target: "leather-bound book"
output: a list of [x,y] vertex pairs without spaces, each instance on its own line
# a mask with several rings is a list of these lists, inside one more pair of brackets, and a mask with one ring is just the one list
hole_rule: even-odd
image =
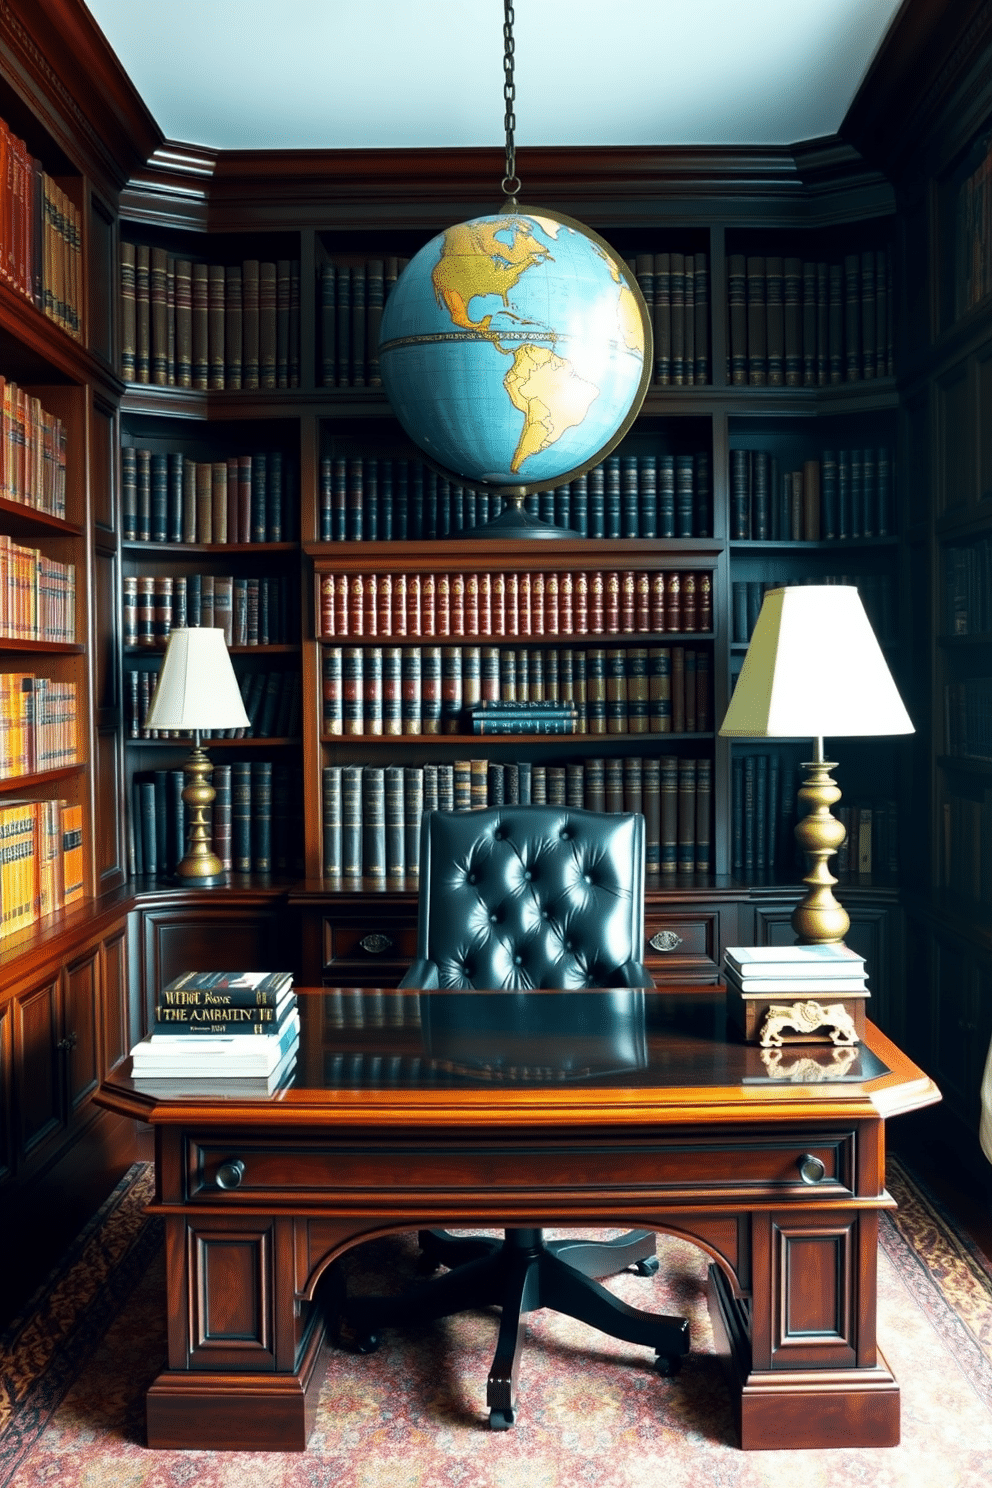
[[696,730],[701,733],[709,732],[712,726],[712,710],[711,706],[712,688],[712,664],[711,651],[699,647],[696,651]]
[[209,462],[199,461],[195,467],[196,515],[196,536],[195,541],[199,544],[209,544],[213,542],[213,496],[212,483],[213,477],[212,466]]
[[276,264],[272,262],[259,262],[259,385],[262,390],[271,390],[277,388],[277,275]]
[[696,330],[695,307],[696,284],[695,277],[695,255],[687,253],[684,257],[684,281],[683,304],[684,336],[683,363],[684,367],[683,384],[690,385],[694,384],[696,355],[695,346],[695,334]]
[[628,756],[623,759],[623,808],[625,812],[643,814],[643,762],[640,756]]
[[767,355],[768,361],[768,386],[784,386],[785,374],[784,282],[784,264],[781,256],[769,256],[766,260]]
[[285,389],[289,387],[289,360],[292,278],[291,260],[279,260],[276,265],[276,387]]
[[135,248],[135,382],[143,384],[149,383],[151,376],[151,318],[150,277],[150,248],[146,245],[138,244]]
[[289,367],[288,386],[295,389],[300,386],[301,349],[300,345],[301,283],[300,260],[290,260],[289,358]]
[[623,774],[624,761],[622,757],[608,757],[605,761],[605,808],[608,813],[615,814],[621,813],[625,810],[624,803]]
[[405,877],[406,864],[405,780],[403,767],[394,765],[384,767],[385,863],[385,873],[388,878],[401,879]]
[[225,387],[230,390],[240,390],[243,385],[243,327],[242,272],[240,265],[227,266],[225,273]]
[[729,324],[729,380],[732,385],[746,385],[748,381],[748,318],[746,257],[742,254],[729,254],[727,259]]
[[208,267],[205,263],[193,262],[191,271],[192,285],[192,386],[198,390],[207,390],[209,382],[209,290]]
[[660,865],[662,873],[675,873],[677,869],[679,788],[678,771],[678,755],[662,755],[659,760],[661,805]]
[[225,387],[226,291],[225,270],[223,266],[208,265],[208,336],[207,345],[208,367],[208,387],[212,390],[221,390]]
[[175,259],[174,264],[174,311],[175,385],[184,388],[193,387],[192,284],[192,265],[189,259]]
[[678,816],[677,839],[677,872],[693,872],[695,863],[696,770],[696,759],[680,758],[678,762]]
[[696,873],[708,873],[712,871],[712,762],[707,757],[696,760],[695,803],[695,861],[694,865]]
[[383,260],[372,259],[366,262],[366,355],[365,360],[366,380],[369,386],[380,386],[379,349],[380,330],[385,294],[385,265]]
[[816,263],[817,288],[816,292],[817,312],[816,347],[816,381],[818,386],[828,385],[829,379],[829,315],[830,311],[829,288],[829,265],[822,260]]
[[320,269],[320,299],[319,304],[320,332],[321,384],[326,387],[333,387],[336,383],[336,357],[337,353],[335,311],[336,307],[336,272],[334,262],[328,261]]
[[864,379],[874,379],[876,375],[877,348],[876,343],[876,286],[875,282],[876,264],[874,250],[869,249],[862,252],[860,273],[861,285],[861,374]]
[[821,512],[820,463],[818,459],[811,459],[804,462],[803,473],[803,540],[808,541],[819,541],[821,534]]
[[695,373],[694,380],[696,385],[704,385],[710,381],[709,360],[709,272],[707,255],[698,253],[695,256],[695,332],[694,336],[695,350]]
[[250,873],[252,866],[251,821],[252,809],[252,785],[251,766],[250,762],[236,761],[231,764],[232,855],[232,871],[239,873]]
[[424,804],[424,771],[420,766],[404,767],[403,774],[404,848],[405,871],[407,878],[419,879],[421,827]]
[[748,384],[752,386],[766,385],[767,380],[767,322],[765,258],[759,255],[747,257],[747,356]]
[[[232,769],[230,764],[215,764],[211,778],[215,793],[212,811],[212,845],[226,872],[232,870]],[[181,814],[181,807],[177,814],[177,827]],[[178,771],[181,783],[183,773]],[[185,849],[180,848],[180,857]],[[186,835],[184,830],[181,837]]]
[[790,256],[784,259],[784,292],[785,386],[800,386],[802,382],[802,263],[799,258]]
[[838,384],[843,380],[844,368],[844,278],[842,265],[838,263],[829,265],[828,276],[828,294],[829,298],[828,313],[827,376],[829,384]]
[[667,385],[671,384],[672,369],[671,284],[671,257],[667,252],[654,255],[654,298],[653,321],[655,364],[655,380],[658,384]]
[[138,449],[136,453],[137,469],[137,538],[142,541],[150,541],[152,532],[152,484],[151,451],[146,449]]
[[675,535],[679,537],[693,537],[694,508],[695,504],[694,477],[694,457],[690,454],[675,455]]
[[183,515],[184,455],[178,451],[168,454],[166,480],[166,541],[177,544],[182,541]]
[[136,541],[138,534],[138,491],[137,452],[134,446],[121,446],[122,476],[121,507],[122,537],[124,541]]
[[121,337],[121,377],[126,382],[136,382],[136,317],[135,244],[122,241],[120,245]]
[[211,492],[211,541],[216,544],[228,542],[227,520],[228,516],[228,470],[226,460],[212,462],[210,466]]
[[875,366],[876,376],[880,377],[888,375],[887,349],[890,338],[890,320],[892,313],[892,306],[889,294],[886,249],[877,249],[875,255]]
[[346,387],[350,385],[351,334],[351,270],[349,266],[337,264],[335,270],[335,348],[336,382],[338,387]]
[[361,880],[363,865],[362,817],[363,807],[363,767],[351,765],[342,767],[342,875],[352,880]]
[[817,267],[814,261],[804,261],[802,267],[802,291],[803,295],[802,316],[802,356],[803,374],[802,381],[804,386],[815,386],[817,382]]
[[683,673],[684,718],[685,732],[696,733],[698,726],[696,712],[697,693],[696,688],[696,671],[697,653],[693,647],[682,648],[684,652]]
[[673,385],[683,386],[686,379],[686,351],[685,258],[684,254],[673,252],[670,256],[671,343],[671,381]]
[[860,259],[859,254],[848,254],[844,260],[844,353],[845,376],[848,381],[861,380],[861,304]]
[[349,386],[365,386],[366,326],[366,268],[363,264],[352,266],[350,273],[351,299],[350,317],[349,378]]
[[241,269],[242,323],[242,386],[247,390],[257,390],[260,386],[260,266],[258,260],[250,259],[243,261]]

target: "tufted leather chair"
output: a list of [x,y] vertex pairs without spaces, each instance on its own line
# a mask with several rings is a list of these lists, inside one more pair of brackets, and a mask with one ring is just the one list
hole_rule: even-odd
[[[418,956],[400,985],[410,988],[480,990],[478,1027],[492,1032],[496,1000],[485,991],[520,991],[521,997],[498,1004],[508,1036],[544,1034],[542,1065],[559,1063],[558,1079],[576,1074],[567,1031],[557,1040],[524,994],[531,989],[562,989],[556,1012],[581,1016],[582,988],[646,988],[654,985],[640,959],[644,921],[644,818],[636,814],[609,814],[549,806],[510,806],[486,810],[424,813],[421,844]],[[365,1297],[344,1301],[338,1321],[339,1337],[365,1352],[377,1346],[380,1327],[426,1320],[493,1304],[501,1306],[501,1324],[487,1391],[491,1428],[505,1429],[514,1423],[516,1383],[526,1312],[548,1305],[615,1336],[655,1347],[658,1373],[675,1374],[689,1345],[687,1320],[631,1309],[595,1280],[634,1265],[643,1276],[657,1271],[654,1232],[632,1231],[613,1241],[545,1240],[541,1229],[512,1228],[501,1241],[434,1230],[419,1232],[428,1268],[443,1264],[450,1270],[398,1297]],[[632,1059],[644,1034],[643,991],[594,999],[606,1062]],[[432,1042],[459,1040],[472,1001],[463,997],[433,1013]],[[490,1078],[522,1078],[498,1057],[486,1062]],[[615,1039],[602,1025],[616,1018]]]
[[428,812],[423,819],[417,956],[401,985],[406,987],[507,989],[653,986],[652,979],[640,959],[643,941],[644,819],[639,815],[615,815],[569,808],[512,806],[472,812]]

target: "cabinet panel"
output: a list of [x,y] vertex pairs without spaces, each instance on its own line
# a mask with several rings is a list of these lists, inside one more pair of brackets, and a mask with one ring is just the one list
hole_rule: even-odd
[[109,1071],[126,1056],[131,1046],[128,1023],[128,989],[127,932],[122,929],[107,939],[103,945],[102,995],[103,1015],[103,1070]]
[[239,969],[295,970],[296,949],[291,940],[283,933],[285,911],[258,905],[237,908],[211,904],[171,908],[145,908],[140,911],[140,937],[145,1019],[151,1022],[157,989],[185,971]]
[[100,1000],[100,983],[99,950],[95,946],[85,956],[65,968],[65,1007],[63,1043],[65,1047],[68,1088],[69,1112],[74,1115],[97,1087],[101,1075]]
[[63,1052],[59,1048],[61,1031],[59,979],[56,977],[16,998],[13,1003],[14,1029],[14,1103],[16,1115],[18,1160],[23,1160],[62,1131],[65,1125],[65,1101],[63,1075]]

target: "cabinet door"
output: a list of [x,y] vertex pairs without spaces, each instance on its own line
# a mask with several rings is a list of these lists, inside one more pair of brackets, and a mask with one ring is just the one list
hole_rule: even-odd
[[14,1145],[13,1111],[11,1099],[12,1075],[12,1040],[13,1006],[9,1003],[0,1008],[0,1185],[11,1177],[14,1165]]
[[97,1088],[101,1070],[100,1001],[100,978],[99,947],[92,947],[82,957],[65,967],[65,1013],[62,1043],[65,1048],[69,1110],[70,1117],[75,1115]]
[[103,1072],[110,1072],[127,1054],[133,1040],[129,1038],[128,1015],[128,947],[126,930],[122,929],[104,941],[102,962],[103,1020]]
[[66,1119],[63,1065],[65,1054],[59,1045],[62,1036],[60,980],[55,978],[16,997],[13,1002],[13,1088],[18,1166],[56,1138],[64,1130]]

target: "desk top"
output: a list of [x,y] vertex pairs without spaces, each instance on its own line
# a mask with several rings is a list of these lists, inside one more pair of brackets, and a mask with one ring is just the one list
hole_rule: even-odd
[[916,1109],[941,1099],[933,1082],[870,1023],[865,1042],[852,1048],[810,1043],[768,1050],[728,1036],[724,988],[708,986],[677,989],[597,989],[508,992],[353,989],[297,989],[302,1031],[295,1066],[280,1088],[245,1079],[168,1080],[133,1077],[130,1058],[114,1069],[97,1094],[101,1105],[155,1124],[230,1124],[233,1119],[270,1127],[305,1124],[309,1127],[514,1125],[623,1127],[737,1119],[779,1121],[799,1118],[877,1119]]

